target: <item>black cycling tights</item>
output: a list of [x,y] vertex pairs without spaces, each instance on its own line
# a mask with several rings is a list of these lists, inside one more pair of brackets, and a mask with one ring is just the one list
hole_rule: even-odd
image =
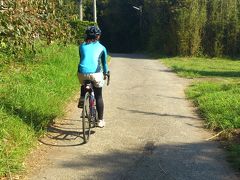
[[[103,118],[104,105],[102,95],[102,88],[98,88],[94,87],[94,91],[96,102],[96,106],[98,114],[98,119],[102,120]],[[84,87],[85,86],[81,86],[81,96],[85,96]]]

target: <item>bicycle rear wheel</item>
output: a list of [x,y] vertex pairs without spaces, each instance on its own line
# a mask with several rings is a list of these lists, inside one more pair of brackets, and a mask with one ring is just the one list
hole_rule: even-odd
[[91,131],[91,121],[90,108],[89,101],[90,97],[90,93],[88,91],[85,95],[83,108],[82,117],[82,122],[83,138],[85,143],[87,143],[89,139]]

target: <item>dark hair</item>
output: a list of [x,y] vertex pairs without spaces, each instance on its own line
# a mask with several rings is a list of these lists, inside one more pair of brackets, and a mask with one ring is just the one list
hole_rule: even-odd
[[99,27],[95,26],[91,26],[87,27],[87,28],[85,32],[87,41],[88,40],[94,40],[98,37],[97,36],[101,35],[101,29],[100,31]]

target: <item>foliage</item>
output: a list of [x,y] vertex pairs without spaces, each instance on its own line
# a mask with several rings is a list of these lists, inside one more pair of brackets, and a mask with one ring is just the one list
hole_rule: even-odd
[[175,10],[176,11],[177,29],[178,50],[177,54],[178,53],[185,56],[186,55],[191,55],[189,56],[201,54],[201,48],[200,50],[201,42],[201,38],[203,29],[206,19],[206,1],[200,0],[202,1],[195,1],[190,0],[186,1],[182,1]]
[[[140,50],[147,50],[153,52],[158,52],[165,55],[196,56],[202,55],[215,56],[239,56],[240,50],[240,0],[194,0],[130,0],[126,1],[110,0],[97,1],[98,11],[98,22],[100,27],[103,31],[102,41],[111,51],[120,52],[130,52]],[[12,0],[5,0],[0,8],[0,21],[0,53],[18,57],[22,57],[27,54],[31,55],[35,53],[35,41],[39,39],[46,40],[49,44],[53,41],[60,41],[64,43],[76,41],[74,38],[79,39],[78,34],[75,29],[72,32],[69,22],[76,27],[76,22],[78,11],[78,1],[74,0],[40,0],[32,1],[22,0],[18,1]],[[92,0],[84,0],[84,19],[89,21],[93,19],[92,14]],[[133,6],[139,7],[142,6],[143,10],[142,12],[133,8]]]
[[194,1],[188,0],[181,0],[151,1],[146,0],[144,6],[144,11],[149,13],[145,15],[146,22],[144,26],[149,26],[150,21],[150,31],[146,32],[148,46],[151,51],[157,51],[163,54],[172,55],[194,56],[203,54],[213,56],[220,56],[224,55],[235,56],[239,55],[239,37],[240,29],[239,22],[240,18],[239,14],[240,2],[237,0],[231,0],[227,1],[223,0],[215,0],[211,1],[207,0],[198,0]]
[[202,44],[204,53],[213,56],[217,56],[228,55],[230,56],[239,55],[240,51],[240,25],[239,27],[240,19],[240,0],[227,0],[229,1],[221,0],[212,0],[208,1],[207,8],[207,20],[204,29],[203,43]]
[[64,6],[63,1],[59,0],[41,1],[40,0],[36,1],[20,0],[22,1],[8,0],[3,2],[3,5],[1,5],[0,10],[1,15],[0,18],[1,22],[0,27],[0,53],[19,58],[23,58],[25,54],[32,53],[36,53],[35,45],[35,41],[40,39],[42,40],[46,40],[49,44],[53,41],[57,40],[66,43],[71,39],[71,30],[69,25],[67,22],[67,18],[75,18],[72,16],[64,14],[65,9],[67,9],[69,5]]
[[72,28],[73,35],[75,40],[76,40],[78,44],[84,40],[85,35],[85,31],[88,26],[91,26],[96,24],[93,22],[86,21],[82,21],[75,19],[77,20],[73,20],[69,22]]
[[[160,53],[165,55],[196,56],[204,55],[211,56],[240,56],[240,1],[238,0],[163,0],[131,0],[127,1],[109,0],[98,2],[99,14],[99,24],[105,33],[103,37],[103,41],[112,51],[119,52],[135,51],[141,49]],[[139,10],[134,9],[133,6],[144,8],[141,14]]]
[[37,53],[36,57],[30,61],[22,63],[12,63],[3,65],[0,72],[1,79],[0,98],[0,164],[0,176],[21,169],[25,156],[35,141],[41,131],[45,129],[48,124],[53,121],[54,118],[63,114],[65,104],[73,94],[75,94],[78,89],[78,84],[76,76],[76,71],[78,60],[78,52],[77,47],[72,45],[63,47],[55,44],[53,44],[47,48],[45,48],[41,45],[42,49],[36,48],[42,53]]
[[140,27],[139,20],[140,22],[139,12],[132,7],[140,5],[140,1],[138,0],[121,1],[117,0],[105,0],[103,1],[98,1],[98,22],[100,27],[103,31],[102,39],[103,43],[110,51],[119,52],[130,52],[141,49],[140,38],[140,34],[139,27]]

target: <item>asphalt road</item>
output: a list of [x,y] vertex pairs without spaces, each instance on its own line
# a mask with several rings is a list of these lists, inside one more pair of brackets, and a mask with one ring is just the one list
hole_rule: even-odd
[[140,55],[113,54],[113,56],[110,68],[111,72],[111,85],[104,88],[105,113],[106,127],[102,129],[98,128],[94,129],[94,135],[92,133],[89,144],[82,144],[83,140],[81,134],[77,133],[81,131],[80,112],[76,107],[77,99],[69,106],[70,111],[66,117],[60,120],[49,129],[50,132],[46,138],[42,139],[42,147],[47,151],[44,156],[44,160],[39,161],[36,167],[31,171],[26,179],[40,180],[42,179],[53,180],[83,180],[87,179],[112,180],[124,179],[129,180],[218,180],[232,180],[239,179],[226,161],[226,157],[218,142],[208,141],[205,140],[213,135],[203,128],[203,121],[196,115],[194,107],[185,99],[184,90],[190,81],[178,77],[157,60],[146,59]]

